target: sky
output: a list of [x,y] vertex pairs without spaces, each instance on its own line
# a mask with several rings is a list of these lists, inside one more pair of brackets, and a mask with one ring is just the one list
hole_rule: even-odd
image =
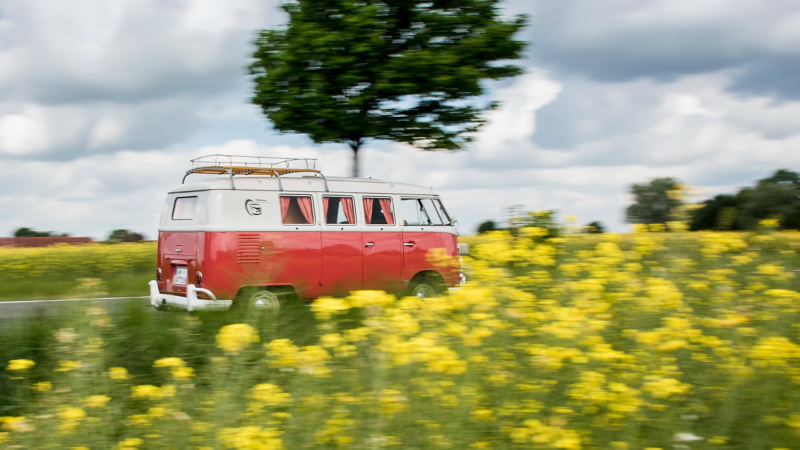
[[[521,36],[529,45],[521,62],[527,73],[514,79],[487,84],[488,95],[503,106],[486,114],[488,122],[466,150],[458,152],[424,152],[396,143],[370,142],[361,153],[363,176],[434,187],[466,235],[487,219],[502,221],[507,207],[517,204],[530,211],[555,209],[584,223],[599,221],[616,232],[625,230],[624,211],[631,201],[629,186],[657,177],[674,177],[699,189],[700,197],[735,191],[781,168],[800,170],[800,4],[795,0],[507,0],[505,15],[528,14],[530,23]],[[103,239],[114,229],[125,228],[155,239],[161,207],[167,191],[179,184],[191,158],[214,153],[318,158],[318,165],[328,175],[348,176],[352,152],[343,145],[315,145],[305,136],[277,134],[256,106],[249,104],[252,86],[246,71],[256,31],[286,22],[278,0],[66,0],[0,0],[0,237],[23,226]]]

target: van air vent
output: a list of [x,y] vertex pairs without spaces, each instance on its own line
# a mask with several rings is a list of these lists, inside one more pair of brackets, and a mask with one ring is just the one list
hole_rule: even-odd
[[259,234],[253,233],[238,233],[237,260],[238,264],[247,264],[260,263],[261,247],[260,238]]

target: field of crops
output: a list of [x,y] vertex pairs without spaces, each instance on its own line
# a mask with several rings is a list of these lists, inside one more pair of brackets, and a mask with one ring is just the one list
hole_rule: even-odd
[[517,237],[502,232],[471,238],[472,258],[466,258],[471,280],[465,288],[434,299],[395,298],[376,291],[357,292],[345,299],[321,298],[309,308],[293,304],[275,315],[152,313],[130,305],[126,313],[112,315],[96,308],[53,319],[9,325],[0,330],[0,358],[8,363],[0,378],[0,448],[141,449],[154,448],[241,449],[358,448],[457,449],[522,448],[559,449],[800,449],[800,297],[795,271],[800,268],[800,233],[729,233],[643,232],[633,234],[569,235],[544,241],[542,229],[524,228]]
[[7,300],[61,298],[73,298],[87,296],[139,296],[148,294],[147,282],[155,277],[156,242],[137,243],[68,245],[64,244],[41,248],[0,248],[0,301]]

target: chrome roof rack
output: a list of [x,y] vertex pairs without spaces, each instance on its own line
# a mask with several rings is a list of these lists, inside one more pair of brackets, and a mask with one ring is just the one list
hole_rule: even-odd
[[327,180],[320,170],[316,170],[316,158],[292,158],[247,156],[214,154],[191,159],[192,169],[187,171],[182,180],[182,185],[190,174],[209,174],[222,175],[227,173],[230,177],[232,189],[236,189],[233,178],[236,175],[264,175],[275,176],[278,181],[280,191],[284,191],[280,177],[287,174],[296,173],[310,173],[321,176],[325,185],[325,191],[329,192]]

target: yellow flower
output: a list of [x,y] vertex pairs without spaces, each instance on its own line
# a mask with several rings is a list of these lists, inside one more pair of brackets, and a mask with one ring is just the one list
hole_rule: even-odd
[[96,395],[86,398],[83,402],[87,407],[96,408],[101,408],[106,406],[106,405],[111,399],[110,397],[103,395]]
[[285,405],[291,402],[292,398],[290,394],[285,392],[275,385],[268,383],[257,385],[251,389],[249,396],[256,400],[271,406],[280,406]]
[[12,371],[24,371],[34,366],[36,363],[33,361],[25,359],[20,359],[16,360],[11,360],[5,370]]
[[3,429],[14,432],[24,432],[33,431],[35,428],[27,421],[26,417],[22,416],[16,417],[7,417],[0,417],[0,423]]
[[59,361],[59,363],[60,367],[54,370],[57,372],[66,372],[74,370],[80,368],[82,364],[79,362],[66,360],[68,361]]
[[58,415],[61,420],[59,427],[59,432],[62,434],[72,434],[80,423],[86,416],[85,412],[82,408],[67,406],[61,406]]
[[143,440],[139,438],[128,438],[124,440],[120,442],[119,441],[118,448],[121,449],[137,447],[143,444]]
[[175,380],[183,381],[188,379],[194,376],[194,369],[190,367],[177,367],[171,370],[171,374]]
[[233,324],[222,327],[216,337],[217,343],[217,347],[228,353],[237,353],[252,343],[259,342],[260,338],[257,331],[249,325],[245,324]]
[[52,383],[49,381],[44,381],[42,382],[38,382],[33,385],[33,389],[40,392],[46,392],[52,390]]
[[131,388],[133,398],[141,398],[146,397],[152,400],[159,400],[165,398],[174,396],[176,391],[174,386],[169,385],[165,385],[160,388],[152,385],[138,385]]
[[158,360],[154,362],[154,367],[181,367],[186,366],[184,362],[181,358],[173,357],[169,357],[167,358],[163,358]]
[[126,369],[122,367],[113,367],[109,369],[108,374],[111,379],[119,381],[130,379],[131,377]]

